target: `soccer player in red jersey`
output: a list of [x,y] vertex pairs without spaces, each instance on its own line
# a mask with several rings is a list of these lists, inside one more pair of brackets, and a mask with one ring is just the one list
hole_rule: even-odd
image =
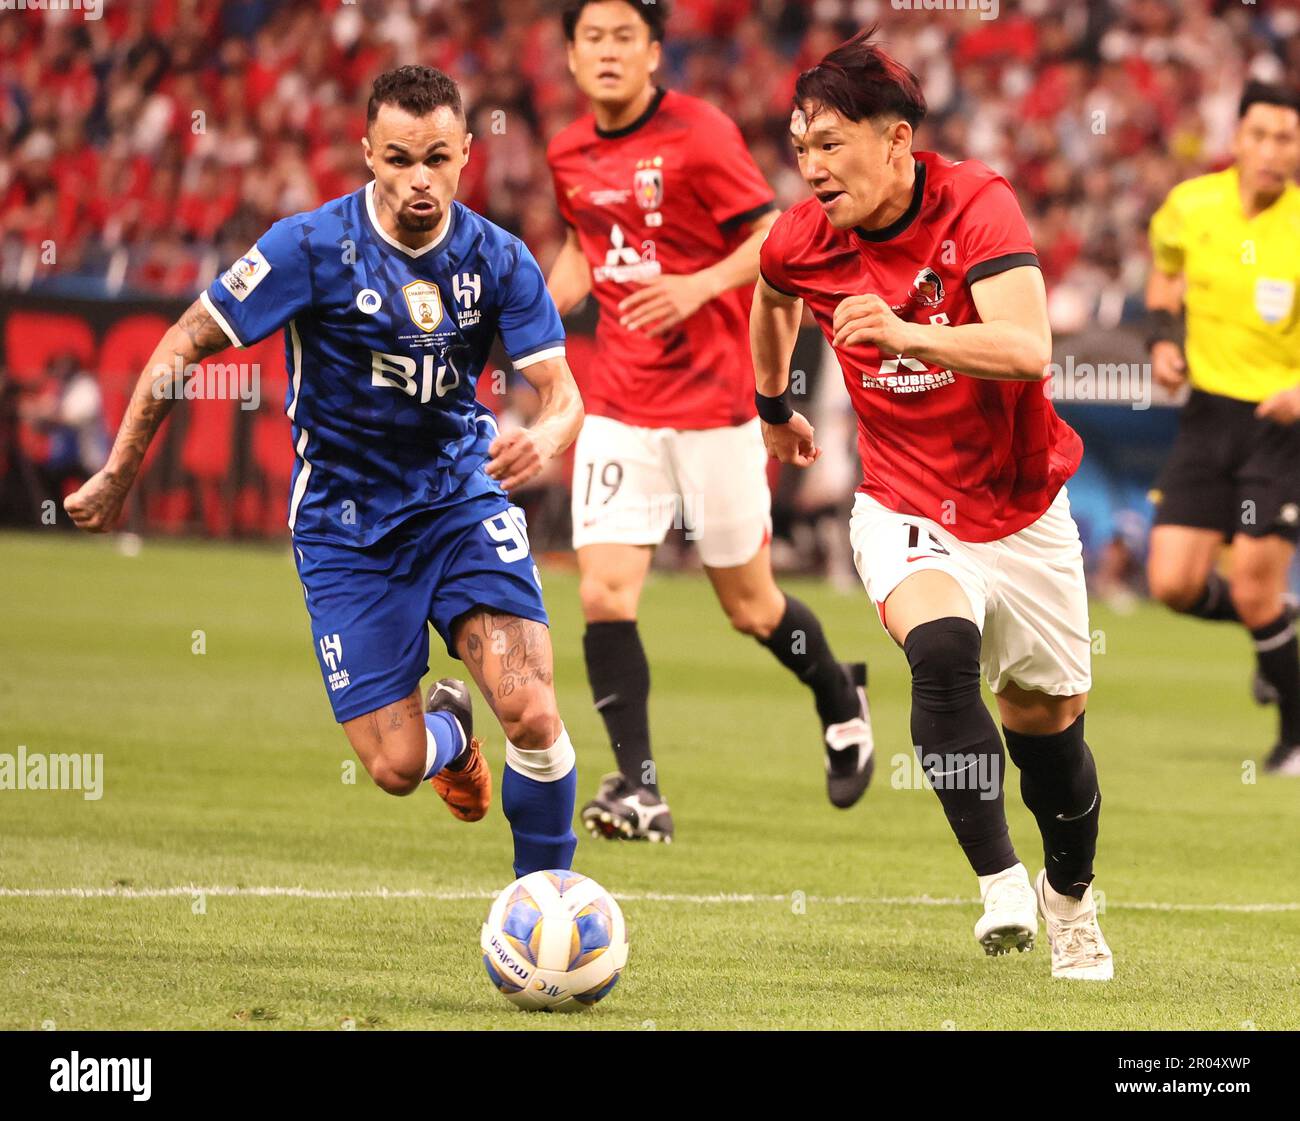
[[[750,329],[760,412],[767,449],[783,462],[807,467],[819,454],[811,425],[786,401],[787,368],[804,303],[835,350],[858,418],[863,475],[849,526],[859,573],[888,633],[903,648],[912,672],[912,736],[920,762],[977,877],[984,909],[974,933],[990,955],[1032,948],[1041,908],[1051,944],[1053,976],[1108,981],[1113,959],[1098,926],[1091,888],[1100,802],[1095,764],[1084,738],[1084,707],[1090,684],[1090,637],[1080,541],[1063,485],[1079,465],[1083,446],[1045,396],[1044,373],[1052,353],[1044,285],[1026,224],[1009,183],[978,161],[953,162],[912,148],[913,134],[927,107],[915,76],[871,42],[870,30],[840,46],[798,79],[790,129],[798,164],[814,195],[780,216],[763,245]],[[1009,753],[1021,771],[1021,792],[1042,833],[1046,866],[1033,887],[1009,839],[1003,799],[1003,745],[980,693],[980,666],[996,698]]]
[[619,765],[581,815],[588,829],[603,836],[670,840],[673,824],[652,763],[648,722],[649,667],[637,628],[638,601],[654,549],[675,522],[693,537],[720,603],[735,629],[757,638],[812,691],[821,723],[830,800],[843,808],[856,802],[870,781],[872,745],[864,666],[838,663],[813,612],[777,587],[770,566],[770,503],[763,446],[753,402],[747,327],[750,288],[757,278],[759,242],[776,217],[772,192],[755,165],[734,123],[705,101],[655,87],[666,13],[664,3],[645,5],[619,0],[581,0],[563,13],[570,69],[592,110],[553,138],[547,151],[560,210],[570,228],[547,285],[562,315],[593,292],[599,307],[595,362],[583,394],[587,419],[575,448],[572,513],[585,619],[584,651],[589,679]]

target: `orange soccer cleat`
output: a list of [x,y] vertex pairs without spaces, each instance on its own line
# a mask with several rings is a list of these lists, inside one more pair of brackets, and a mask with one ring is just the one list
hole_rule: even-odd
[[457,771],[446,767],[429,779],[430,784],[447,805],[454,816],[465,822],[476,822],[486,816],[491,803],[492,775],[481,749],[483,743],[473,736],[471,697],[466,684],[458,679],[444,678],[436,682],[430,689],[426,702],[425,712],[446,711],[456,718],[468,741],[467,760]]

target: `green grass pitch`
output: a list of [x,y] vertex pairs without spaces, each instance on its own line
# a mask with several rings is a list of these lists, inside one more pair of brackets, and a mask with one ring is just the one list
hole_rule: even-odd
[[[1124,617],[1096,608],[1095,690],[1087,727],[1105,791],[1097,881],[1118,976],[1110,985],[1052,983],[1045,937],[1031,954],[987,960],[972,938],[975,886],[931,792],[894,784],[894,756],[909,753],[906,664],[881,630],[865,594],[840,595],[817,583],[790,583],[821,615],[839,654],[869,657],[878,750],[877,778],[861,805],[844,813],[827,804],[810,699],[758,644],[730,632],[701,576],[654,576],[644,596],[643,630],[653,670],[652,722],[663,784],[680,831],[673,847],[580,841],[575,865],[624,898],[632,945],[627,974],[603,1005],[575,1017],[517,1013],[487,983],[476,942],[489,897],[511,879],[509,831],[497,807],[477,826],[456,823],[429,789],[395,800],[344,766],[354,758],[329,714],[289,549],[147,542],[139,557],[122,556],[113,542],[49,533],[0,537],[0,753],[103,753],[105,788],[97,801],[74,791],[0,791],[0,1028],[781,1028],[1294,1028],[1300,1025],[1300,782],[1249,775],[1271,740],[1273,716],[1248,701],[1249,646],[1241,631],[1178,619],[1150,606]],[[582,799],[611,762],[582,672],[576,582],[571,573],[544,573],[553,622],[560,706],[578,749]],[[1014,789],[1008,798],[1014,838],[1031,871],[1042,865],[1036,832]],[[503,740],[480,703],[480,725],[499,781]],[[456,667],[435,647],[431,670],[440,676]]]

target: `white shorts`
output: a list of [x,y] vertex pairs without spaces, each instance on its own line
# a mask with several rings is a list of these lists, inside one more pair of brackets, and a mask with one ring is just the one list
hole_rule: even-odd
[[859,575],[885,624],[885,601],[900,583],[918,570],[933,569],[949,574],[966,593],[983,636],[981,658],[985,678],[995,694],[1011,683],[1057,697],[1086,693],[1091,687],[1088,607],[1080,537],[1070,511],[1067,493],[1063,487],[1047,511],[1029,527],[1000,540],[984,543],[963,542],[933,520],[891,511],[861,492],[856,494],[849,534]]
[[740,426],[698,430],[635,427],[606,417],[588,415],[576,442],[571,503],[574,549],[595,544],[658,545],[672,527],[681,528],[696,545],[704,566],[721,568],[740,566],[753,558],[771,535],[770,495],[766,479],[766,455],[757,418]]

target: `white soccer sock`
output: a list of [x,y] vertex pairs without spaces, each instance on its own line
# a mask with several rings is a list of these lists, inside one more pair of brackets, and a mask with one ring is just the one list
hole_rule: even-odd
[[1043,895],[1046,907],[1054,917],[1066,921],[1074,921],[1093,909],[1093,899],[1090,884],[1080,901],[1071,896],[1058,893],[1045,877],[1043,887]]
[[[426,721],[426,755],[425,778],[431,778],[437,759],[437,744],[433,733]],[[467,741],[464,731],[456,717],[448,713],[459,734],[461,743],[460,749],[452,754],[451,761],[458,757],[465,749]]]
[[576,762],[576,755],[567,730],[562,726],[560,734],[550,747],[540,750],[524,750],[506,740],[506,765],[523,776],[539,782],[554,782],[566,776],[573,768]]

